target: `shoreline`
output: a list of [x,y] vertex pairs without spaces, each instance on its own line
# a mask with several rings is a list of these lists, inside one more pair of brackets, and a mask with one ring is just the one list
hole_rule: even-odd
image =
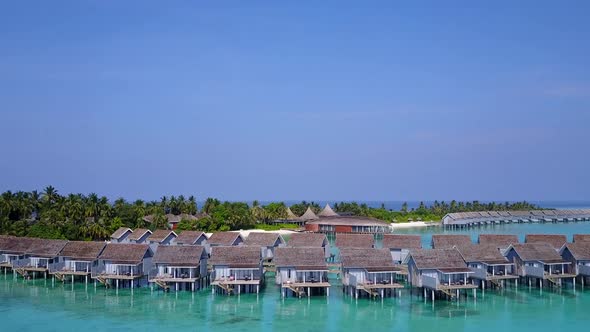
[[414,222],[393,223],[391,223],[391,228],[395,230],[396,229],[418,228],[439,226],[442,224],[439,222],[432,222],[416,221]]

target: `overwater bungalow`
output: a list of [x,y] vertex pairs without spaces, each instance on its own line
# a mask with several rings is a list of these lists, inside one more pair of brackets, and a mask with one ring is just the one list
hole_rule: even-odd
[[173,231],[169,230],[165,230],[159,229],[161,230],[155,230],[147,239],[147,243],[149,244],[152,251],[154,255],[160,246],[175,245],[176,243],[176,238],[179,236]]
[[207,275],[207,266],[208,254],[203,246],[190,245],[176,246],[164,245],[157,249],[152,261],[153,265],[149,275],[149,282],[158,286],[165,290],[175,289],[176,291],[183,290],[195,291],[205,286]]
[[590,277],[590,241],[579,241],[572,243],[567,243],[561,248],[559,252],[562,258],[567,261],[571,262],[572,266],[572,273],[578,275],[581,280],[583,287],[587,282]]
[[281,293],[283,297],[292,294],[299,297],[304,296],[309,296],[322,293],[329,297],[328,267],[323,254],[323,249],[320,247],[283,247],[275,249],[275,257],[274,262],[277,270],[275,280],[276,284],[281,287]]
[[176,245],[199,245],[205,247],[208,243],[207,237],[205,233],[201,231],[195,231],[185,230],[178,234],[178,236],[176,239]]
[[551,245],[555,250],[559,250],[566,242],[567,244],[567,239],[566,235],[554,234],[527,234],[525,237],[525,243],[546,243]]
[[13,269],[17,261],[24,258],[26,253],[28,249],[31,245],[34,240],[33,238],[23,237],[2,236],[0,239],[0,267],[3,267],[5,274],[8,269]]
[[23,257],[17,260],[14,264],[14,271],[27,278],[35,277],[39,273],[43,273],[44,278],[46,278],[50,268],[60,262],[59,254],[68,241],[64,240],[57,240],[33,238]]
[[498,246],[493,244],[469,244],[456,247],[459,251],[470,269],[474,272],[470,277],[475,280],[477,280],[483,289],[489,284],[498,287],[503,287],[506,280],[514,280],[516,283],[519,277],[515,272],[514,264],[505,257]]
[[421,237],[418,235],[410,235],[388,234],[384,234],[382,241],[382,247],[390,250],[390,252],[392,259],[395,264],[401,264],[405,259],[411,250],[420,249],[422,248]]
[[125,227],[121,227],[115,231],[111,236],[111,243],[129,243],[129,236],[134,232],[129,228]]
[[281,235],[277,233],[255,232],[250,232],[248,236],[244,241],[244,245],[249,246],[256,246],[261,248],[262,258],[266,261],[271,261],[274,257],[274,252],[275,248],[280,247],[286,246],[286,242]]
[[106,242],[76,241],[69,241],[64,247],[59,254],[60,260],[57,264],[50,265],[49,272],[52,275],[63,282],[70,280],[73,283],[77,277],[83,280],[87,283],[92,271],[92,267],[98,263],[98,258],[106,246]]
[[133,231],[128,237],[129,243],[140,244],[142,244],[147,243],[147,239],[151,236],[152,232],[148,229],[138,228]]
[[458,235],[452,234],[454,235],[444,234],[433,234],[432,237],[432,245],[433,249],[442,249],[451,248],[455,246],[469,245],[473,243],[469,235]]
[[324,208],[318,215],[320,217],[336,217],[340,215],[334,211],[330,206],[329,204],[326,204]]
[[374,248],[374,236],[371,234],[351,234],[343,233],[336,236],[336,241],[335,245],[340,249],[347,248]]
[[503,254],[507,248],[512,244],[519,244],[518,235],[500,234],[480,234],[478,238],[478,243],[482,245],[493,245],[500,249]]
[[92,278],[108,287],[115,287],[117,288],[128,287],[132,288],[145,285],[147,281],[146,277],[151,270],[153,254],[148,244],[124,243],[108,243],[100,256],[97,264],[92,270]]
[[573,237],[573,241],[574,243],[579,242],[590,242],[590,234],[574,234]]
[[290,238],[287,244],[288,247],[316,247],[324,249],[324,257],[327,258],[332,257],[330,249],[330,244],[325,234],[311,233],[294,233],[290,235]]
[[340,251],[342,274],[342,281],[345,294],[358,298],[359,292],[370,297],[385,297],[395,295],[395,290],[404,286],[396,282],[396,275],[400,270],[392,261],[389,249],[372,249],[344,248]]
[[264,281],[262,258],[260,247],[238,246],[216,246],[211,248],[211,253],[210,264],[212,268],[210,277],[213,294],[217,290],[225,294],[258,293]]
[[357,233],[380,234],[389,233],[391,229],[390,224],[374,218],[353,216],[337,216],[333,217],[325,217],[306,222],[305,227],[306,231],[310,232],[331,233]]
[[529,286],[534,282],[539,281],[539,286],[542,287],[544,280],[548,280],[551,284],[561,285],[564,278],[575,278],[576,274],[572,266],[571,262],[564,260],[554,248],[553,246],[547,243],[540,243],[534,243],[514,244],[509,247],[505,254],[509,261],[515,264],[515,268],[516,274],[527,279]]
[[467,265],[463,258],[457,249],[453,248],[448,249],[432,249],[412,250],[404,262],[408,265],[409,280],[412,286],[423,288],[425,298],[427,295],[427,291],[431,291],[431,296],[434,301],[436,292],[442,293],[450,297],[459,297],[461,290],[476,289],[477,287],[468,281],[473,272]]

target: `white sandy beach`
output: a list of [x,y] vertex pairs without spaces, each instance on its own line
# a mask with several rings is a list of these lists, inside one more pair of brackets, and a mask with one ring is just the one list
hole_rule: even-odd
[[436,222],[430,222],[416,221],[414,222],[395,223],[391,223],[391,228],[394,229],[419,228],[422,227],[437,226],[440,224]]

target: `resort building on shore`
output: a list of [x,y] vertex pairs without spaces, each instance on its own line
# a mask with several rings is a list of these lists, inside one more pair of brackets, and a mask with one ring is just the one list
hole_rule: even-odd
[[527,234],[525,237],[525,243],[544,243],[549,244],[556,250],[560,250],[563,245],[567,243],[567,238],[565,235],[553,234]]
[[147,239],[151,236],[152,232],[148,229],[138,228],[133,231],[131,235],[128,236],[129,243],[140,244],[142,244],[147,243]]
[[342,234],[337,234],[335,243],[336,247],[340,249],[347,248],[374,248],[374,236],[371,234],[358,234],[340,233]]
[[559,252],[562,258],[567,261],[571,263],[571,272],[577,275],[581,281],[583,286],[585,285],[590,277],[590,242],[578,241],[579,242],[569,243],[565,244],[560,250]]
[[573,241],[574,243],[579,242],[590,242],[590,234],[574,234],[573,237]]
[[176,243],[177,234],[173,231],[169,230],[155,230],[147,239],[147,243],[149,244],[152,251],[154,255],[160,246],[175,245]]
[[276,233],[256,232],[250,232],[243,244],[246,246],[260,247],[261,249],[262,259],[265,261],[270,261],[274,258],[274,254],[275,248],[282,247],[286,246],[286,242],[281,235]]
[[111,239],[111,243],[129,243],[129,236],[134,232],[129,228],[125,227],[121,227],[115,231],[111,236],[110,239]]
[[65,240],[56,240],[32,238],[24,256],[16,261],[13,266],[14,271],[26,278],[36,277],[38,273],[43,273],[44,278],[46,278],[50,268],[60,263],[59,254],[64,247],[69,242]]
[[322,248],[324,252],[324,258],[332,257],[330,248],[330,244],[326,236],[327,235],[316,233],[292,233],[287,244],[288,247],[305,248],[313,247],[314,248]]
[[352,216],[336,216],[334,217],[325,217],[307,221],[305,224],[305,228],[307,232],[330,233],[360,233],[379,234],[390,233],[390,224],[373,218]]
[[553,284],[561,285],[564,278],[575,278],[576,276],[572,263],[563,259],[550,243],[526,243],[510,245],[505,255],[509,261],[515,264],[516,274],[527,279],[529,286],[537,281],[541,289],[545,280]]
[[212,268],[210,276],[213,294],[217,290],[225,294],[258,293],[264,282],[264,278],[261,251],[260,247],[238,246],[216,246],[211,248],[211,253],[210,264]]
[[451,248],[455,246],[459,246],[468,245],[473,243],[469,235],[441,234],[433,234],[432,237],[432,249],[444,249]]
[[518,244],[519,242],[518,236],[514,235],[504,234],[480,234],[478,238],[478,243],[481,245],[491,245],[495,246],[500,249],[501,253],[505,253],[506,249],[513,244]]
[[413,287],[423,288],[425,297],[426,297],[429,290],[433,301],[437,292],[446,296],[458,298],[461,290],[474,289],[474,294],[477,287],[469,282],[469,278],[474,272],[470,269],[457,249],[453,248],[449,249],[432,249],[412,250],[404,262],[408,264],[409,281]]
[[153,254],[148,244],[122,243],[108,243],[105,247],[98,260],[98,264],[92,269],[92,278],[108,287],[114,287],[119,288],[128,287],[133,288],[139,286],[147,285],[147,276],[151,270]]
[[469,244],[456,247],[469,267],[474,272],[470,276],[473,280],[477,280],[483,289],[488,286],[504,287],[507,280],[514,280],[516,284],[519,278],[514,269],[514,264],[507,259],[496,245],[492,244]]
[[401,270],[393,264],[389,249],[357,248],[344,248],[340,251],[342,275],[342,281],[345,293],[358,298],[360,293],[372,298],[394,296],[396,290],[404,286],[396,282],[397,278],[396,274]]
[[389,249],[392,259],[395,264],[400,264],[404,261],[411,250],[422,249],[421,237],[418,235],[410,235],[388,234],[384,234],[382,241],[382,248]]
[[180,233],[176,239],[176,245],[199,245],[207,248],[208,243],[208,239],[204,232],[200,231],[195,231],[185,230]]
[[149,282],[158,286],[166,291],[172,288],[177,291],[182,290],[187,290],[194,291],[205,287],[208,273],[207,266],[208,254],[203,246],[189,245],[178,246],[174,245],[162,245],[155,253],[152,261],[153,266],[149,274]]
[[324,257],[324,252],[322,247],[282,247],[276,248],[274,261],[276,269],[275,283],[281,287],[282,298],[291,294],[298,297],[322,294],[329,296],[330,283],[328,281],[328,267]]
[[98,262],[98,258],[106,246],[106,242],[73,241],[69,241],[64,247],[59,254],[60,261],[56,264],[50,265],[49,273],[54,277],[64,283],[69,280],[73,283],[77,277],[87,283],[91,275],[92,269]]

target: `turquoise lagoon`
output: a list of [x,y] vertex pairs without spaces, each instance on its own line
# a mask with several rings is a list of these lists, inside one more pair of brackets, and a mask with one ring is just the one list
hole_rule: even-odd
[[[433,331],[558,331],[587,331],[590,323],[590,289],[572,288],[540,290],[523,286],[497,291],[478,292],[477,298],[463,297],[458,301],[425,301],[416,290],[405,289],[399,297],[381,300],[353,299],[342,294],[339,281],[334,278],[330,298],[320,297],[299,299],[293,298],[282,299],[272,277],[267,279],[267,285],[259,295],[221,296],[206,290],[198,292],[165,293],[147,288],[131,290],[108,290],[88,284],[54,284],[49,280],[14,280],[11,273],[0,276],[0,316],[2,331],[72,331],[76,330],[101,331]],[[556,233],[567,234],[569,238],[575,233],[590,233],[590,223],[572,223],[568,224],[523,224],[488,227],[453,233],[466,233],[475,237],[480,233],[510,233],[522,236],[527,233]],[[439,228],[403,230],[398,232],[421,234],[425,244],[430,243],[430,234],[444,231]]]

